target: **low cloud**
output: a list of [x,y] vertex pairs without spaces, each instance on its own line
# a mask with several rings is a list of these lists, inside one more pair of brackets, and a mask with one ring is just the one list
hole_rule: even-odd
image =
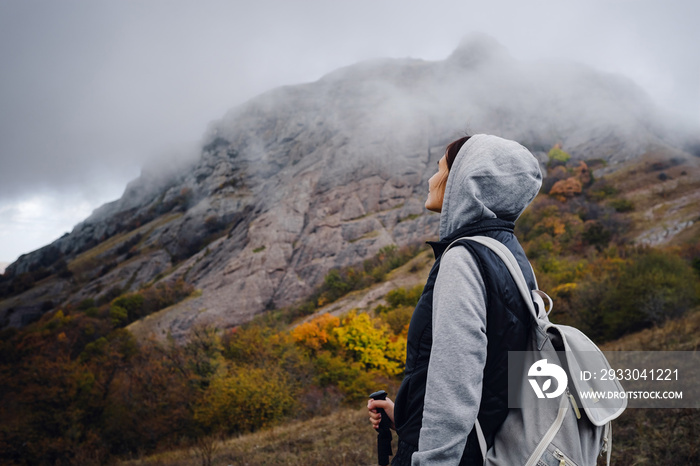
[[[445,59],[467,32],[482,31],[498,39],[517,60],[560,58],[584,62],[605,71],[623,74],[649,92],[653,99],[678,118],[700,126],[700,58],[694,49],[700,38],[695,18],[700,17],[700,3],[687,1],[562,2],[547,0],[534,4],[514,1],[478,5],[441,0],[429,3],[392,0],[380,3],[361,0],[346,5],[318,0],[248,2],[215,0],[188,2],[152,0],[148,2],[34,1],[9,0],[0,3],[0,170],[0,209],[44,198],[44,211],[65,212],[67,223],[76,224],[83,213],[60,208],[76,199],[89,199],[92,209],[118,195],[146,164],[157,165],[174,145],[199,140],[211,120],[217,120],[229,109],[272,87],[316,80],[328,72],[363,59],[381,57],[411,57],[432,60]],[[3,242],[10,244],[0,258],[43,245],[28,246],[20,218],[2,213]],[[55,238],[68,228],[36,219],[34,228],[47,231],[41,238]]]

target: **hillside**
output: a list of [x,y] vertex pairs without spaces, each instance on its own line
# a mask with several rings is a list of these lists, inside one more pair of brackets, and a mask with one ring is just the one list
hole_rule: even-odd
[[[518,140],[533,151],[546,171],[547,153],[558,144],[577,160],[598,160],[602,164],[592,174],[611,176],[650,155],[661,160],[682,160],[669,173],[661,192],[652,196],[637,192],[639,206],[651,199],[663,200],[664,209],[649,201],[646,226],[640,218],[636,241],[663,244],[696,225],[697,137],[671,130],[644,93],[623,77],[603,74],[583,66],[569,63],[517,61],[491,39],[479,36],[468,38],[445,60],[431,62],[417,59],[373,60],[336,70],[316,82],[274,89],[233,109],[209,128],[201,143],[201,151],[183,165],[149,167],[127,187],[121,199],[103,206],[61,239],[10,264],[0,281],[0,326],[21,327],[56,309],[109,305],[115,298],[142,290],[174,288],[179,280],[199,291],[185,300],[163,301],[169,310],[150,317],[157,332],[183,341],[192,327],[211,324],[230,329],[274,308],[284,308],[308,297],[330,270],[361,263],[389,245],[403,246],[435,237],[438,217],[423,210],[427,182],[446,144],[466,131],[492,133]],[[148,313],[164,309],[158,306],[150,307]],[[656,179],[643,186],[660,185]]]
[[[202,455],[212,460],[212,464],[249,465],[285,464],[290,465],[316,465],[325,464],[368,465],[376,464],[376,433],[371,429],[363,402],[357,402],[358,407],[343,409],[305,421],[296,421],[256,433],[234,437],[190,449],[166,452],[138,460],[119,463],[123,466],[167,465],[172,466],[198,466],[203,464]],[[700,454],[697,449],[697,437],[700,432],[700,421],[694,409],[635,409],[627,411],[615,422],[612,465],[650,464],[699,464]],[[700,347],[700,308],[686,317],[672,321],[661,327],[645,330],[605,344],[601,349],[625,351],[698,351]],[[396,435],[392,446],[396,452]],[[598,464],[606,464],[602,457]]]
[[[361,464],[372,449],[366,424],[357,408],[377,386],[395,393],[404,371],[407,326],[433,258],[425,247],[389,245],[358,264],[331,269],[309,296],[290,306],[270,310],[244,324],[228,328],[219,324],[191,326],[184,341],[177,341],[162,324],[203,293],[184,280],[166,281],[101,302],[89,299],[47,314],[21,329],[10,327],[0,330],[0,454],[3,464],[102,464],[143,454],[190,447],[210,454],[217,438],[260,432],[232,442],[225,464],[255,464],[251,450],[267,461],[270,454],[318,463],[320,444],[337,451],[350,464]],[[693,159],[677,160],[661,173],[645,158],[629,162],[625,177],[612,183],[615,172],[605,175],[606,163],[576,159],[557,146],[545,154],[548,174],[542,191],[516,222],[516,232],[537,273],[538,283],[555,299],[554,322],[575,324],[595,341],[615,348],[697,350],[697,306],[700,300],[700,236],[695,223],[651,246],[638,244],[637,215],[647,209],[646,199],[659,190],[665,194],[659,201],[682,207],[698,176]],[[696,416],[670,410],[664,413],[636,411],[622,427],[628,458],[664,459],[651,464],[666,464],[670,453],[695,462]],[[333,421],[348,423],[337,429],[341,438],[322,432]],[[694,221],[698,212],[691,207],[676,209]],[[637,199],[633,188],[642,186],[650,195]],[[160,464],[178,464],[164,452]],[[666,430],[676,443],[672,452],[668,449]],[[366,452],[352,446],[357,442],[368,443]],[[297,430],[308,427],[320,440]],[[188,463],[190,454],[174,453]],[[151,222],[144,229],[159,228]]]

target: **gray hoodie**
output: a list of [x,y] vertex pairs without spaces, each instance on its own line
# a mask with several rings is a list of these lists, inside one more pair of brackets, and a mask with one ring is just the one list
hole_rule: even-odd
[[[428,370],[422,426],[419,441],[419,451],[412,456],[412,465],[438,465],[459,464],[467,438],[475,423],[481,398],[483,371],[486,360],[486,292],[483,280],[474,260],[466,248],[452,248],[443,255],[433,294],[433,343]],[[448,176],[440,221],[440,238],[444,238],[459,228],[489,218],[515,221],[540,190],[541,176],[538,162],[528,150],[516,142],[489,135],[475,135],[470,138],[459,151]]]

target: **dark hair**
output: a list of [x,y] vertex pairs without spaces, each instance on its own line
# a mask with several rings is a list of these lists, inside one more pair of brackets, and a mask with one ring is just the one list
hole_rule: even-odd
[[453,163],[458,153],[464,144],[471,136],[465,136],[454,141],[449,144],[446,149],[445,155],[448,169],[451,169]]

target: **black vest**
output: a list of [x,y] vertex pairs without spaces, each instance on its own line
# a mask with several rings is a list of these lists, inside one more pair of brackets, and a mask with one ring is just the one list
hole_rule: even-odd
[[[531,323],[531,316],[508,270],[499,257],[486,247],[474,242],[462,241],[457,244],[467,248],[476,260],[485,284],[487,313],[487,356],[483,376],[483,388],[478,418],[484,432],[488,446],[492,446],[495,433],[505,419],[508,410],[507,389],[507,363],[508,351],[524,351]],[[455,240],[462,237],[479,235],[491,237],[501,242],[513,253],[521,267],[529,286],[534,290],[534,278],[525,254],[513,233],[514,223],[499,219],[489,219],[461,228],[439,242],[430,242],[436,258],[421,296],[412,316],[407,337],[407,355],[404,378],[395,401],[395,423],[400,442],[394,464],[403,464],[400,458],[408,459],[413,451],[417,450],[423,414],[427,372],[432,344],[432,306],[433,290],[443,252]],[[475,432],[469,433],[461,464],[483,464],[482,458]]]

